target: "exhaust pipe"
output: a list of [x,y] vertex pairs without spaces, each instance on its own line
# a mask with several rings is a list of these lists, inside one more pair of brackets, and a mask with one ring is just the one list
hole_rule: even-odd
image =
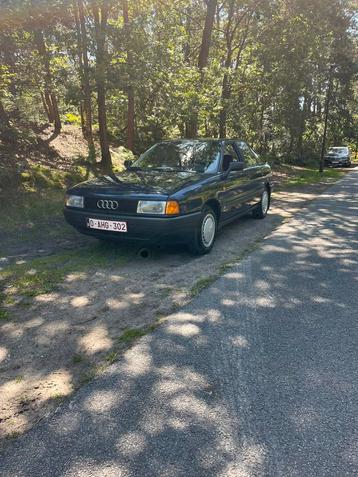
[[137,252],[138,257],[143,258],[150,258],[151,254],[151,251],[147,248],[142,248]]

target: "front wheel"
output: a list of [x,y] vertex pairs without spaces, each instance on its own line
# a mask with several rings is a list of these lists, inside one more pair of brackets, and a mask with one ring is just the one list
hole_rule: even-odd
[[254,208],[253,213],[253,217],[260,219],[263,219],[267,214],[270,204],[270,195],[267,189],[265,189],[262,193],[260,203]]
[[197,255],[202,255],[210,252],[213,246],[216,237],[217,229],[217,218],[215,212],[209,207],[207,206],[203,209],[200,223],[198,227],[195,231],[194,239],[190,245],[191,252]]

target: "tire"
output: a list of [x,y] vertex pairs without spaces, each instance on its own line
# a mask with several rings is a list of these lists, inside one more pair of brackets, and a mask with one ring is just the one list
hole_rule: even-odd
[[217,217],[215,213],[211,207],[205,206],[202,212],[200,224],[194,233],[194,238],[190,245],[190,249],[193,254],[198,255],[202,255],[206,254],[210,252],[214,244],[216,238],[217,230]]
[[261,219],[265,218],[269,209],[270,205],[270,194],[267,188],[264,188],[266,189],[262,192],[260,201],[258,205],[254,208],[253,213],[253,217],[257,219]]

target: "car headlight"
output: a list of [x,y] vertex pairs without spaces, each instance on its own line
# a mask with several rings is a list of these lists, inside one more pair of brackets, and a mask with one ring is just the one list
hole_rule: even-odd
[[178,202],[174,201],[145,201],[139,200],[137,207],[137,214],[144,214],[167,215],[175,215],[179,214],[180,210]]
[[66,195],[66,206],[70,207],[83,208],[84,206],[84,198],[83,196],[73,195]]

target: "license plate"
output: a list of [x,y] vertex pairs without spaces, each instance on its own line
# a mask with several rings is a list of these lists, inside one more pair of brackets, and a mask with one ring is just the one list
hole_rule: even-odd
[[87,221],[87,226],[92,229],[104,230],[118,232],[127,232],[127,223],[125,222],[119,221],[99,220],[101,219],[88,218]]

